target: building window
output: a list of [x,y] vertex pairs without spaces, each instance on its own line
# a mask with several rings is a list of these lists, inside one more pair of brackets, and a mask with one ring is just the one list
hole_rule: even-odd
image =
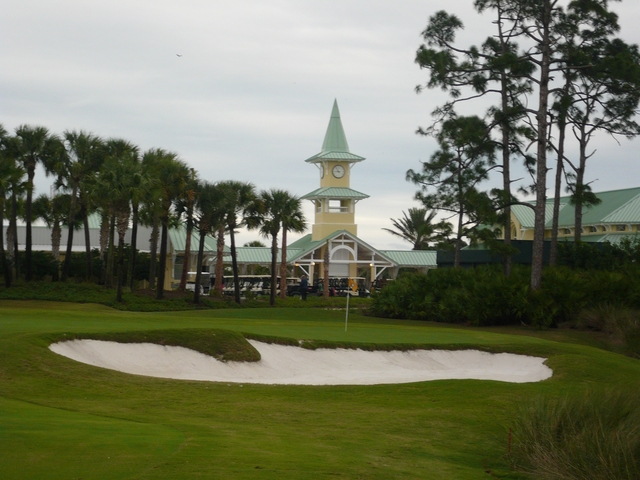
[[567,235],[571,235],[571,229],[565,228],[563,231],[564,234]]
[[591,227],[588,227],[588,231],[591,233],[596,233],[598,231],[597,227],[593,226],[589,226]]
[[616,231],[623,232],[621,231],[626,231],[626,225],[617,225],[616,227]]

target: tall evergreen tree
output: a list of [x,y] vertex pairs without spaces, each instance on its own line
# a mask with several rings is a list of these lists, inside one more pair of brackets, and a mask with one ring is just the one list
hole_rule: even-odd
[[495,143],[490,140],[488,126],[478,116],[453,118],[445,121],[437,137],[440,149],[434,153],[428,162],[424,162],[420,173],[409,169],[406,179],[421,187],[415,197],[424,204],[427,209],[447,211],[457,220],[454,266],[460,266],[460,254],[463,236],[469,236],[474,228],[484,220],[483,216],[490,208],[491,202],[487,194],[479,192],[477,188],[478,184],[487,179],[490,171],[495,165]]

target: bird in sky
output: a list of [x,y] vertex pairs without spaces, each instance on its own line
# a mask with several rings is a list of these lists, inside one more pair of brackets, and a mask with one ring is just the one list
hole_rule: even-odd
[[182,57],[184,55],[180,54],[175,54],[179,57]]

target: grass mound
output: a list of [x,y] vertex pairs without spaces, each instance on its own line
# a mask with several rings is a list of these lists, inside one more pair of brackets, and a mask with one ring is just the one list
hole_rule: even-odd
[[62,341],[82,339],[109,341],[121,343],[150,343],[168,346],[179,346],[191,349],[213,357],[220,361],[226,362],[230,361],[255,362],[260,360],[260,354],[240,333],[226,330],[196,329],[177,329],[175,330],[161,330],[126,332],[86,333],[60,334],[55,336],[55,341]]
[[640,478],[640,398],[636,394],[618,391],[600,392],[561,398],[540,397],[522,407],[512,428],[514,437],[513,461],[516,469],[526,473],[537,479],[562,480],[574,479],[578,480],[630,480]]

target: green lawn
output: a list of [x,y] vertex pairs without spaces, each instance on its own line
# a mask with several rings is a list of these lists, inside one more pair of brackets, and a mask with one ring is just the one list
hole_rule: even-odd
[[[507,433],[515,405],[538,394],[569,395],[612,386],[640,390],[640,361],[585,345],[581,338],[568,337],[570,344],[557,332],[535,332],[535,337],[516,330],[506,332],[441,326],[417,322],[378,320],[351,314],[348,333],[344,331],[344,312],[318,309],[245,309],[152,313],[123,312],[92,304],[0,300],[0,478],[27,478],[137,478],[419,478],[442,479],[521,478],[508,470]],[[544,382],[518,385],[489,381],[461,380],[426,382],[400,385],[320,387],[296,386],[267,386],[166,380],[129,375],[81,364],[51,353],[46,346],[61,334],[188,329],[224,329],[269,336],[356,343],[481,346],[488,349],[545,355],[555,376]]]

